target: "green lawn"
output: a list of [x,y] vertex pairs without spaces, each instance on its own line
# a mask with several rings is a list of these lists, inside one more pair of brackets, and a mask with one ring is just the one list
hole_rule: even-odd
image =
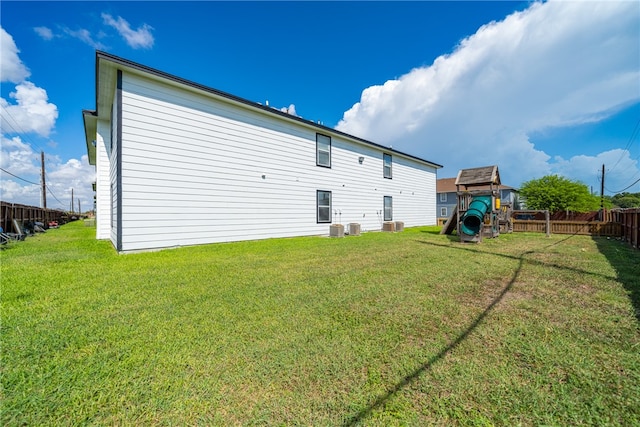
[[118,256],[108,242],[93,240],[95,229],[72,223],[10,246],[1,252],[1,425],[418,425],[640,425],[640,253],[614,240],[542,234],[510,234],[478,244],[461,244],[451,237],[437,235],[438,228],[410,228],[401,233],[371,233],[339,239],[315,237],[221,244]]

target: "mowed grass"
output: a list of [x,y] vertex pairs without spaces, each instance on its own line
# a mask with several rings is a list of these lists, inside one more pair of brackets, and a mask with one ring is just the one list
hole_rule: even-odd
[[438,228],[410,228],[401,233],[371,233],[339,239],[316,237],[231,243],[125,255],[116,254],[110,243],[93,239],[95,229],[72,223],[13,245],[1,253],[2,306],[1,313],[2,425],[509,425],[640,425],[640,253],[617,241],[579,236],[512,234],[478,244],[460,244],[455,238],[437,235]]

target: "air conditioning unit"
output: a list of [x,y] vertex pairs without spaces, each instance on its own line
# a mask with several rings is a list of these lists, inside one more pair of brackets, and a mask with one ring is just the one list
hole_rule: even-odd
[[396,221],[395,224],[395,230],[396,232],[400,232],[404,231],[404,222],[400,221]]
[[383,232],[394,232],[395,230],[395,222],[383,222],[382,229]]
[[361,227],[359,223],[349,223],[349,235],[358,236],[360,235],[361,231]]
[[330,237],[344,237],[344,225],[340,224],[334,224],[330,225]]

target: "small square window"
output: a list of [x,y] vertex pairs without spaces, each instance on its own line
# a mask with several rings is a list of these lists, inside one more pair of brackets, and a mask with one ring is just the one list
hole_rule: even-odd
[[384,178],[392,179],[392,156],[389,154],[384,153],[386,154],[383,154],[383,174]]
[[447,209],[446,207],[442,207],[440,210],[440,216],[443,217],[447,217]]
[[447,193],[441,193],[440,192],[439,197],[440,202],[446,202],[447,200]]
[[393,219],[393,207],[392,196],[384,196],[384,221],[392,221]]
[[317,190],[317,223],[331,223],[331,201],[332,195],[331,191],[327,191]]
[[321,166],[331,168],[331,138],[328,136],[320,134],[316,134],[316,158],[317,166]]

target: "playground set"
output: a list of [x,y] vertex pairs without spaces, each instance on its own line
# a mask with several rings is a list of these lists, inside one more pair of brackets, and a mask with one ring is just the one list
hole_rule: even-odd
[[501,233],[509,233],[513,230],[512,225],[512,203],[505,203],[501,204],[499,186],[501,185],[498,166],[491,166],[460,170],[455,181],[457,198],[457,204],[444,226],[440,234],[451,234],[455,230],[461,242],[481,242],[483,238],[495,238]]

